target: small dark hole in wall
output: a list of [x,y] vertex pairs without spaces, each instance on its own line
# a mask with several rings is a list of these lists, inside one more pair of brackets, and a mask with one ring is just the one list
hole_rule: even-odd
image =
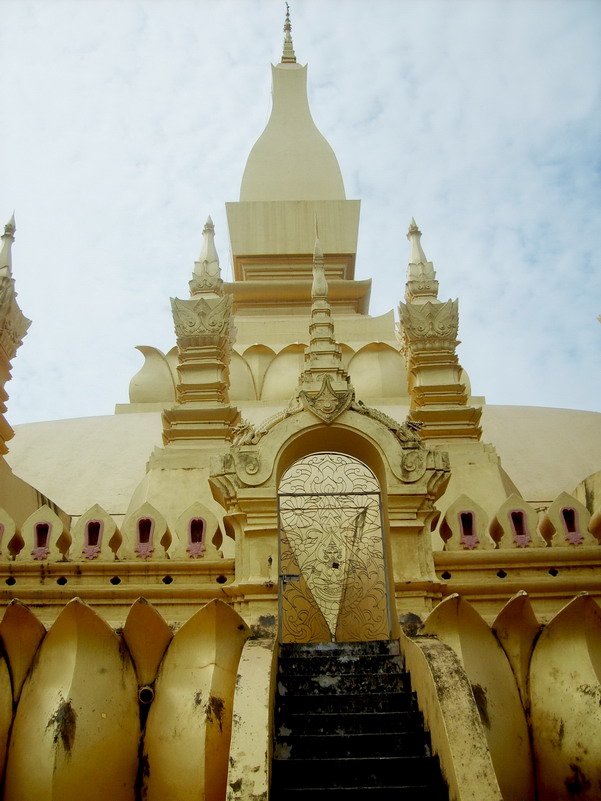
[[502,569],[497,572],[497,576],[500,578],[505,578],[507,575],[507,573],[503,570]]
[[8,577],[5,581],[6,584],[10,586],[13,586],[15,583],[16,585],[16,579],[13,577]]
[[167,585],[172,583],[173,582],[173,578],[171,576],[167,575],[162,578],[162,582]]
[[559,572],[557,569],[553,568],[552,568],[548,570],[549,575],[553,576],[553,577],[557,576]]
[[110,579],[110,583],[114,585],[117,585],[121,583],[121,578],[115,576]]
[[61,586],[64,586],[66,583],[67,585],[68,580],[66,577],[62,576],[57,579],[57,584]]
[[452,576],[452,574],[450,572],[446,571],[441,574],[441,577],[446,580],[450,579]]
[[227,578],[225,576],[221,575],[216,578],[216,582],[220,584],[224,584],[227,582]]
[[340,565],[339,564],[338,562],[333,562],[332,564],[332,568],[334,569],[338,569]]
[[139,688],[138,696],[141,703],[145,705],[149,704],[153,701],[154,697],[154,690],[150,685],[146,685]]

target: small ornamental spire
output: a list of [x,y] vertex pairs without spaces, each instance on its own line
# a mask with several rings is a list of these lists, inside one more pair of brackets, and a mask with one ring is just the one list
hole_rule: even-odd
[[318,300],[327,302],[328,290],[328,286],[325,274],[324,256],[319,238],[316,237],[315,242],[313,260],[313,280],[311,293],[312,301]]
[[293,45],[291,30],[290,11],[289,4],[286,2],[286,14],[284,28],[283,27],[284,35],[284,42],[281,63],[296,63],[296,58]]
[[223,295],[223,285],[219,263],[219,258],[215,247],[214,238],[215,228],[212,220],[209,215],[203,229],[203,242],[198,260],[195,264],[192,281],[189,282],[191,295],[205,294],[216,295]]
[[9,221],[4,228],[4,233],[1,238],[2,242],[2,246],[0,252],[0,277],[12,278],[12,245],[14,241],[14,236],[16,228],[14,212]]
[[436,279],[436,273],[433,267],[433,263],[428,261],[421,245],[421,238],[422,234],[413,217],[408,228],[407,238],[411,244],[405,296],[406,302],[423,303],[427,301],[438,302],[438,283]]
[[421,238],[422,234],[417,225],[414,218],[412,217],[407,234],[407,238],[411,243],[410,263],[416,264],[428,262],[421,245]]

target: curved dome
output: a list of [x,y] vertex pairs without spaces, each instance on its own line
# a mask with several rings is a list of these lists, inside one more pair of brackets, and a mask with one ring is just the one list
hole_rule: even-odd
[[272,88],[273,104],[270,118],[264,131],[255,144],[248,158],[241,186],[240,201],[338,200],[346,199],[341,172],[334,152],[315,125],[310,112],[307,96],[307,67],[295,63],[272,66]]

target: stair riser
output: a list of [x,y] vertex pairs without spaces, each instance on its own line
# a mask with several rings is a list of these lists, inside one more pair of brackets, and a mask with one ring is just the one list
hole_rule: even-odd
[[308,759],[319,753],[321,759],[362,758],[368,755],[372,757],[421,756],[430,754],[429,745],[426,735],[422,733],[411,732],[404,735],[365,734],[336,736],[310,735],[291,736],[279,738],[274,751],[274,759]]
[[297,676],[279,676],[277,686],[279,696],[301,695],[378,694],[408,690],[407,682],[403,675],[384,674],[380,675],[355,675],[351,674],[331,675],[325,674],[323,675]]
[[278,719],[279,723],[277,734],[284,736],[292,732],[298,735],[313,734],[340,734],[421,732],[422,728],[421,716],[415,712],[403,712],[395,713],[382,712],[378,713],[369,713],[309,714],[301,713],[296,715],[283,713]]
[[331,655],[342,656],[356,654],[360,655],[379,654],[391,654],[399,656],[399,645],[397,641],[369,641],[367,642],[335,643],[285,643],[280,646],[280,656],[305,656],[309,658],[325,655]]
[[397,675],[402,672],[397,657],[389,655],[367,656],[354,655],[341,658],[330,656],[316,657],[312,659],[291,657],[279,658],[279,671],[281,675],[299,675],[311,673],[319,675],[338,673],[379,675],[388,673]]
[[404,787],[400,786],[375,788],[373,787],[343,788],[313,788],[307,789],[289,788],[285,790],[285,798],[290,801],[346,801],[400,801],[448,801],[448,796],[443,788],[434,788],[429,785],[416,785],[411,787]]
[[388,786],[399,784],[407,786],[422,785],[427,783],[429,778],[438,770],[437,760],[432,757],[406,757],[353,759],[293,759],[273,761],[273,778],[280,788],[290,787],[321,788],[331,787]]
[[406,693],[395,693],[397,694],[379,695],[375,694],[350,696],[340,695],[318,696],[289,696],[279,702],[277,712],[285,710],[290,713],[338,713],[342,712],[351,713],[404,712],[414,711],[414,703],[412,694]]

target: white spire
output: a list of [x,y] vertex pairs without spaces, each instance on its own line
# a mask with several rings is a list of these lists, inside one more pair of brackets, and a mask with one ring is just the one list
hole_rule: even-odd
[[219,263],[219,259],[214,240],[215,227],[209,215],[203,229],[203,242],[198,260],[195,264],[192,281],[189,282],[191,295],[203,294],[216,295],[223,295],[223,285]]
[[214,241],[215,228],[211,216],[208,216],[203,231],[203,242],[199,256],[198,263],[205,265],[209,268],[214,269],[219,267],[219,260]]
[[407,237],[411,244],[410,250],[405,297],[406,301],[420,304],[429,301],[438,303],[438,284],[432,262],[428,261],[421,245],[421,233],[413,217],[409,226]]
[[14,212],[4,229],[4,233],[1,238],[2,242],[2,246],[0,252],[0,277],[12,277],[12,245],[14,241],[14,236],[16,229]]
[[427,259],[421,245],[421,238],[422,234],[417,225],[414,218],[412,217],[407,234],[407,238],[411,244],[410,263],[414,264],[427,263]]
[[289,4],[286,2],[286,14],[284,28],[284,36],[283,51],[281,61],[281,63],[296,63],[296,58],[293,45],[291,30],[290,11]]

